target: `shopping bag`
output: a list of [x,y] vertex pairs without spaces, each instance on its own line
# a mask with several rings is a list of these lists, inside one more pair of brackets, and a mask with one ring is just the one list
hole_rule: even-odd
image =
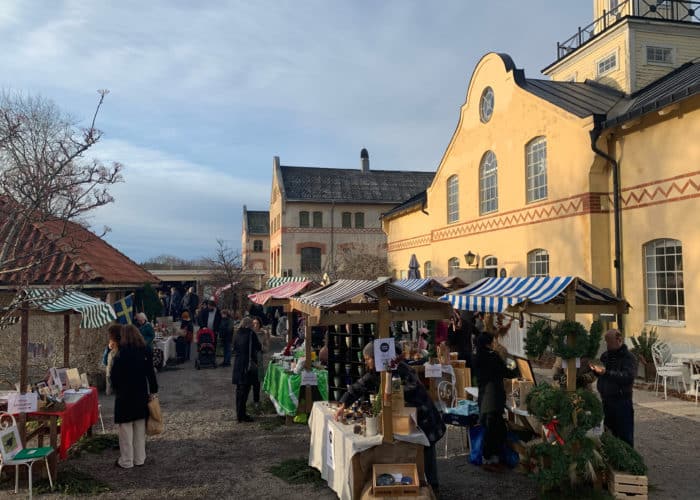
[[475,465],[482,465],[483,457],[483,449],[484,427],[480,425],[469,427],[470,451],[469,462]]
[[149,416],[146,423],[146,435],[157,435],[162,433],[164,428],[162,414],[158,398],[154,397],[148,402]]

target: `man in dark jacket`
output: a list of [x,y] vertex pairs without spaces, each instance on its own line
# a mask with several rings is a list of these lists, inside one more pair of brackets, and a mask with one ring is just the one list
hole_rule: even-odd
[[239,328],[233,338],[233,364],[232,383],[236,385],[236,391],[235,400],[237,420],[239,423],[246,422],[251,422],[254,420],[246,414],[246,408],[248,397],[252,386],[258,376],[257,371],[257,353],[262,351],[262,347],[256,335],[251,328],[252,324],[252,320],[248,317],[241,319]]
[[214,332],[216,339],[220,338],[221,314],[215,301],[212,299],[207,302],[207,307],[202,309],[199,318],[199,326],[202,328],[208,328]]
[[[395,371],[401,379],[404,386],[404,400],[407,407],[416,407],[417,423],[428,439],[430,446],[424,448],[424,461],[426,480],[437,494],[439,488],[435,444],[444,435],[446,428],[438,411],[425,388],[415,373],[405,362],[400,361]],[[349,389],[340,399],[341,404],[336,415],[336,419],[340,416],[345,408],[369,393],[379,394],[380,374],[375,370],[373,341],[371,341],[363,348],[363,355],[367,371],[358,381],[351,385]]]
[[177,321],[180,317],[181,311],[181,304],[182,298],[180,293],[176,287],[171,287],[171,292],[168,311],[168,314],[173,317],[173,321]]
[[196,310],[199,304],[199,298],[195,291],[194,287],[189,287],[186,293],[182,299],[182,311],[189,311],[190,318],[194,318]]
[[634,447],[634,413],[632,399],[633,384],[637,371],[637,360],[624,343],[624,338],[619,330],[611,329],[606,332],[605,339],[607,346],[607,351],[601,355],[602,367],[591,363],[590,368],[598,376],[597,387],[602,399],[604,412],[604,425],[616,436]]

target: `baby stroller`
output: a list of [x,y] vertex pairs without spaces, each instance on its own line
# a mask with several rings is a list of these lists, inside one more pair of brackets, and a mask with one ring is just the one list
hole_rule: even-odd
[[208,328],[201,328],[197,333],[196,341],[197,345],[198,357],[195,361],[195,367],[198,371],[202,367],[210,366],[216,369],[215,333]]

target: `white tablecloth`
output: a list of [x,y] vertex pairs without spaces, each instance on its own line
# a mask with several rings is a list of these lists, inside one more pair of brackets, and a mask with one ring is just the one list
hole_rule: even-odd
[[[309,459],[309,465],[320,471],[323,478],[331,489],[336,492],[341,500],[351,500],[353,479],[351,462],[354,455],[381,444],[383,439],[381,435],[370,437],[353,434],[353,425],[345,425],[334,420],[334,412],[327,402],[315,402],[308,422],[311,432]],[[394,435],[394,439],[429,447],[429,441],[422,431],[418,430],[410,435]]]
[[176,349],[175,336],[171,336],[154,340],[154,346],[161,350],[163,352],[163,356],[164,364],[170,359],[176,359]]

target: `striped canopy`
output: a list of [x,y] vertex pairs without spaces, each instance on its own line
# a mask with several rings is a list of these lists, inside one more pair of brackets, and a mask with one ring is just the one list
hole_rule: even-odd
[[105,325],[116,319],[116,315],[112,306],[98,299],[74,290],[48,290],[30,289],[26,291],[26,296],[36,308],[41,309],[47,312],[58,313],[70,311],[74,311],[81,314],[81,328],[97,328]]
[[257,304],[264,305],[269,301],[273,299],[286,299],[295,295],[307,289],[314,282],[307,280],[286,283],[270,289],[248,295],[249,299]]
[[308,278],[301,276],[290,276],[286,277],[271,277],[267,280],[266,285],[267,289],[273,288],[286,283],[292,282],[296,282],[307,281]]
[[624,301],[616,297],[611,293],[598,288],[577,277],[566,276],[564,277],[520,277],[498,278],[484,278],[460,290],[444,295],[439,300],[450,302],[455,309],[496,313],[506,311],[509,307],[531,303],[535,304],[564,303],[566,288],[575,281],[576,304],[617,304]]
[[410,291],[421,292],[429,290],[434,291],[437,293],[446,293],[449,289],[441,284],[441,283],[432,278],[419,278],[415,279],[403,279],[394,281],[393,284]]
[[386,294],[390,300],[396,300],[413,301],[421,303],[435,303],[435,300],[407,290],[392,283],[369,280],[346,280],[342,279],[324,287],[296,298],[298,302],[325,309],[331,309],[350,301],[363,294],[368,301],[372,301],[378,297],[376,291],[386,286]]

